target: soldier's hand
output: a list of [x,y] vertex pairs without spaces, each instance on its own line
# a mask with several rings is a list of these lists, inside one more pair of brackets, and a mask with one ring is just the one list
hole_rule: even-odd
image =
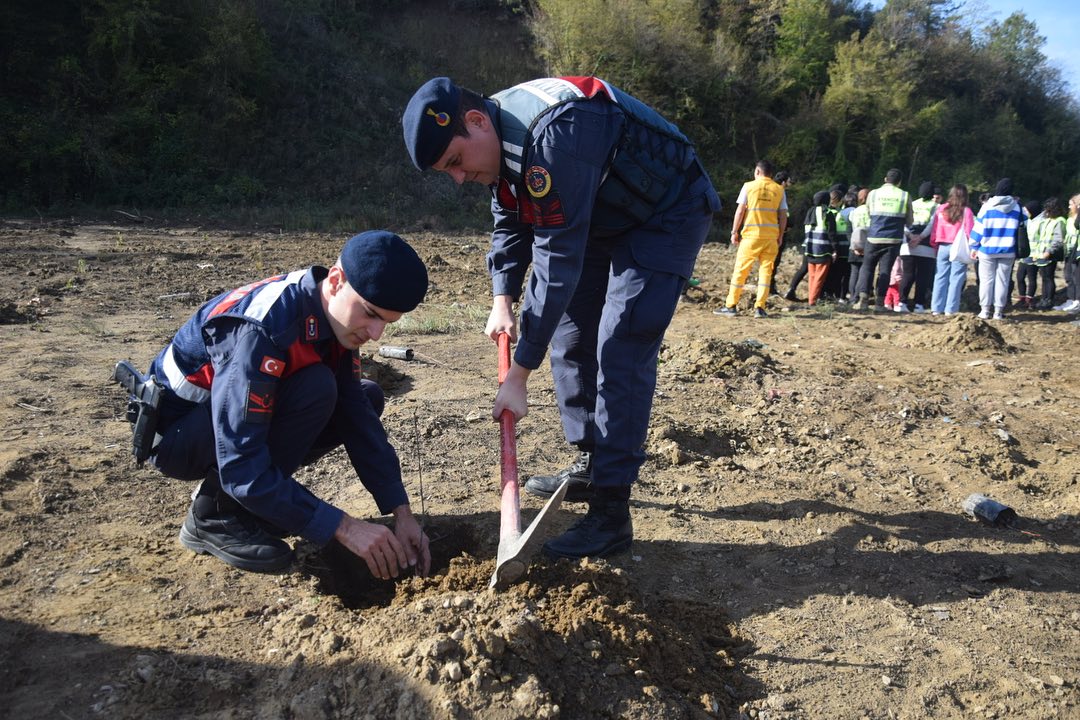
[[390,529],[382,525],[361,521],[345,513],[334,534],[334,538],[350,551],[364,560],[373,576],[384,580],[399,576],[400,571],[409,567],[409,561],[402,544]]
[[512,343],[517,341],[517,334],[516,319],[513,312],[513,299],[507,295],[498,295],[493,298],[492,306],[484,333],[496,343],[499,333],[505,333],[509,336]]
[[510,410],[516,421],[525,417],[528,413],[527,390],[527,383],[530,371],[512,362],[511,367],[497,393],[493,407],[492,416],[495,421],[500,421],[504,410]]
[[428,538],[411,512],[410,506],[406,504],[398,507],[393,512],[395,517],[394,532],[404,548],[408,558],[409,565],[416,567],[417,572],[421,577],[426,577],[430,570],[431,558]]

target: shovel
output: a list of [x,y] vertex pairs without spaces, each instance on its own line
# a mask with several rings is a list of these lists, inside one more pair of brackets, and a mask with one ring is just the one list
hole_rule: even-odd
[[[515,418],[508,408],[500,415],[501,449],[501,524],[496,567],[488,587],[500,590],[505,589],[524,574],[530,558],[543,535],[541,530],[560,505],[566,492],[569,480],[564,481],[550,498],[523,534],[521,528],[515,431]],[[508,334],[501,332],[498,336],[499,362],[499,384],[504,381],[510,367],[510,339]]]

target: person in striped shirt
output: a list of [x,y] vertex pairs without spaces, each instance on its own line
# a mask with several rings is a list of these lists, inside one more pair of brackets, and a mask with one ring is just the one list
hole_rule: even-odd
[[1017,252],[1017,237],[1021,223],[1025,220],[1024,210],[1013,195],[1013,184],[1010,178],[1002,178],[997,184],[993,194],[982,207],[975,219],[970,236],[971,258],[978,260],[979,295],[981,310],[979,318],[1002,320],[1009,295],[1009,282]]

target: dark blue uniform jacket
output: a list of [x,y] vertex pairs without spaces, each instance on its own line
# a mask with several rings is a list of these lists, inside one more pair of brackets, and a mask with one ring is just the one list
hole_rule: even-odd
[[284,530],[319,544],[328,542],[340,522],[342,511],[316,497],[312,492],[273,465],[268,443],[277,386],[298,370],[319,362],[333,369],[340,397],[355,398],[341,410],[346,428],[340,433],[356,472],[384,514],[408,501],[401,478],[399,461],[375,412],[360,391],[347,385],[361,382],[358,355],[339,345],[323,312],[317,284],[328,274],[327,268],[313,267],[260,281],[221,295],[202,306],[151,364],[151,371],[166,387],[160,416],[162,428],[204,402],[210,406],[218,467],[222,488],[254,514]]

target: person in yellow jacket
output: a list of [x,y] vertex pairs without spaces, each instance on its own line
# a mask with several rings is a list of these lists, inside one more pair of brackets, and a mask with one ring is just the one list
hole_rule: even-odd
[[759,263],[754,316],[760,318],[768,317],[765,309],[778,252],[787,223],[787,204],[784,189],[772,179],[774,168],[768,160],[758,160],[754,170],[754,180],[744,184],[738,197],[731,237],[731,241],[738,249],[725,306],[713,312],[719,316],[733,316],[747,279],[755,262]]

